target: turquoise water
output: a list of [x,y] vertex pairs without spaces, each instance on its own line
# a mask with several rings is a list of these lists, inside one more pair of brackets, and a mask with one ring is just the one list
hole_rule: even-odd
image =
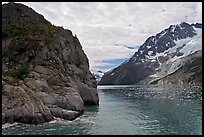
[[69,121],[60,119],[56,119],[48,123],[37,125],[31,125],[15,123],[13,124],[5,124],[2,128],[2,134],[27,135],[80,135],[128,135],[166,135],[202,135],[202,87],[196,86],[187,87],[175,86],[177,85],[159,86],[151,85],[149,86],[98,86],[98,90],[100,102],[100,106],[90,106],[85,108],[85,113],[73,121]]

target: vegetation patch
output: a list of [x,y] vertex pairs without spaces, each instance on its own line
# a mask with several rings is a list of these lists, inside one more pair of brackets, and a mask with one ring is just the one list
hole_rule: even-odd
[[14,79],[23,80],[26,78],[29,72],[28,67],[29,69],[29,64],[24,64],[19,67],[20,68],[15,69],[11,69],[4,73],[3,76],[8,76],[14,78]]
[[2,91],[2,95],[7,96],[9,95],[8,92],[7,92],[3,90]]
[[42,66],[48,66],[49,64],[49,62],[47,61],[37,61],[39,62],[35,62],[34,65],[37,66],[37,65]]
[[34,23],[28,23],[30,24],[22,25],[12,24],[5,26],[4,27],[2,31],[2,38],[6,38],[10,37],[8,38],[24,37],[27,35],[25,34],[30,32],[34,33],[37,33],[42,32],[47,35],[52,37],[53,35],[54,37],[54,33],[53,30],[55,30],[59,27],[56,27],[53,25],[38,24]]
[[17,79],[9,76],[3,76],[2,78],[5,82],[6,83],[10,85],[14,85],[15,86],[19,84],[20,82],[21,81]]
[[11,37],[16,37],[23,36],[25,32],[25,28],[24,28],[21,26],[16,25],[12,24],[7,26],[6,27],[4,31],[2,31],[2,38]]

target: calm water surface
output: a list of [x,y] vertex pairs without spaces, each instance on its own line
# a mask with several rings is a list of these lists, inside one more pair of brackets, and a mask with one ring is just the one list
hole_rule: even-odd
[[90,106],[85,108],[85,113],[73,121],[69,121],[60,119],[56,119],[48,123],[37,125],[31,125],[15,123],[13,124],[4,124],[2,128],[2,134],[11,134],[20,135],[24,134],[45,135],[108,135],[120,134],[118,135],[128,134],[133,135],[137,134],[142,135],[174,135],[172,134],[181,135],[202,135],[202,86],[191,86],[191,87],[171,85],[163,86],[149,85],[151,86],[98,86],[98,90],[100,102],[100,106]]

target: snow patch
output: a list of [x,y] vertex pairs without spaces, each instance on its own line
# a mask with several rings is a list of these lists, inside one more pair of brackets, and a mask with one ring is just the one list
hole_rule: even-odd
[[159,64],[160,66],[161,64],[161,63],[158,58],[159,57],[156,57]]
[[185,28],[182,28],[180,24],[176,25],[180,28],[178,29],[182,29],[181,30]]
[[154,51],[148,51],[148,55],[150,56],[153,52]]
[[182,65],[181,59],[176,59],[178,60],[174,60],[173,63],[172,63],[170,68],[168,69],[167,74],[168,75],[174,72],[179,69]]
[[157,62],[155,61],[157,60],[153,59],[149,62]]
[[159,38],[163,37],[167,32],[165,31],[162,33],[161,34]]
[[[196,31],[197,35],[195,35],[195,36],[191,38],[189,37],[185,39],[181,39],[177,41],[174,41],[176,45],[172,47],[165,51],[165,53],[173,53],[178,52],[185,53],[181,56],[180,56],[176,58],[181,58],[189,55],[190,54],[194,53],[199,50],[202,50],[202,29],[200,29],[196,28]],[[177,49],[180,48],[180,50]],[[184,45],[186,46],[183,46]]]
[[153,75],[148,76],[151,78],[158,78],[157,74],[153,74]]
[[142,52],[144,51],[140,50],[140,54],[144,53]]
[[[134,61],[138,58],[135,57],[133,57],[133,61]],[[135,55],[138,56],[138,55],[139,54]]]
[[145,62],[145,59],[141,59],[142,63]]
[[113,76],[115,73],[110,74]]
[[170,32],[174,32],[176,27],[174,26],[176,25],[173,25],[171,30],[170,31]]
[[196,29],[197,35],[194,36],[193,39],[192,39],[189,41],[188,42],[186,45],[187,46],[185,46],[179,51],[185,54],[182,56],[186,56],[190,54],[194,53],[199,50],[202,50],[202,29]]
[[[156,58],[160,64],[160,65],[161,66],[156,69],[159,70],[156,74],[149,76],[152,77],[158,77],[160,78],[175,72],[177,70],[183,65],[183,60],[182,58],[194,53],[197,51],[202,50],[202,29],[198,28],[194,29],[196,30],[197,35],[191,38],[189,37],[185,39],[177,40],[179,41],[174,41],[176,45],[170,48],[163,53],[158,53],[153,57],[150,56],[151,59]],[[171,55],[173,53],[177,53],[180,52],[184,54],[181,56],[175,56],[170,58],[165,62],[161,64],[158,59],[159,56]]]

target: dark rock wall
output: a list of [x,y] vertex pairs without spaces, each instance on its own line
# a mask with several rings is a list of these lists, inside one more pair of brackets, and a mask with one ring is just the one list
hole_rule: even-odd
[[89,70],[89,62],[77,37],[72,35],[72,32],[63,28],[54,26],[44,19],[44,17],[25,5],[12,3],[2,5],[2,86],[2,122],[20,122],[34,124],[46,122],[51,120],[55,117],[59,117],[64,119],[73,120],[84,112],[84,105],[99,105],[99,100],[96,88],[96,80]]

